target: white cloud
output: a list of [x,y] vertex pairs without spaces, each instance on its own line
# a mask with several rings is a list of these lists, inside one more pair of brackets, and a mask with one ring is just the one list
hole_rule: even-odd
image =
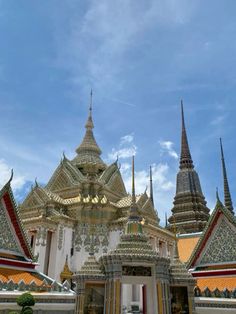
[[[153,164],[152,167],[152,178],[155,192],[164,192],[169,191],[173,189],[175,185],[174,184],[168,177],[169,177],[169,166],[166,164],[161,163],[157,164]],[[149,169],[145,170],[135,171],[135,175],[136,193],[143,193],[147,186],[149,186]],[[128,163],[124,163],[121,167],[121,171],[127,190],[130,191],[131,189],[131,165]]]
[[113,148],[111,152],[111,153],[108,154],[108,159],[110,160],[114,160],[118,157],[120,159],[124,159],[129,158],[135,155],[136,155],[137,147],[134,145],[130,146],[132,147],[122,148],[117,150]]
[[[86,89],[93,84],[97,91],[99,87],[106,88],[110,85],[122,89],[122,83],[119,77],[119,84],[116,83],[118,74],[120,73],[125,61],[125,53],[139,42],[150,28],[155,28],[159,26],[169,27],[188,22],[195,10],[195,5],[191,4],[187,0],[181,1],[181,6],[178,0],[172,0],[160,1],[152,0],[144,2],[136,2],[124,0],[119,1],[101,0],[89,0],[85,13],[81,9],[81,5],[74,0],[74,5],[69,6],[73,9],[73,14],[69,14],[69,29],[65,30],[65,23],[61,23],[60,17],[56,17],[55,31],[56,41],[58,45],[58,64],[67,68],[71,74],[71,79],[76,85],[81,84],[82,88]],[[86,67],[86,71],[81,71],[82,67]],[[86,76],[81,74],[86,72]]]
[[[0,159],[0,187],[4,186],[4,184],[6,184],[9,179],[11,175],[11,169],[3,159]],[[26,181],[24,176],[18,175],[19,174],[14,174],[13,179],[11,184],[14,191],[16,191],[22,188]]]
[[129,143],[133,142],[134,138],[133,132],[132,134],[124,135],[126,136],[121,137],[120,145],[124,145],[125,143]]
[[226,117],[225,113],[224,115],[220,115],[213,119],[210,123],[211,125],[216,126],[222,125],[226,118]]
[[126,159],[136,155],[137,151],[137,148],[135,144],[134,143],[134,135],[133,133],[122,136],[120,139],[120,142],[118,148],[112,148],[112,150],[109,154],[108,152],[108,161],[112,161],[117,159],[117,157],[120,159]]
[[[163,224],[165,217],[165,212],[169,213],[172,206],[172,201],[174,196],[175,186],[175,173],[172,173],[169,166],[165,163],[152,164],[152,173],[153,185],[154,201],[156,209],[157,209],[158,215],[161,220],[161,224]],[[141,170],[135,171],[135,190],[136,194],[143,193],[148,186],[148,193],[149,191],[149,182],[150,184],[149,169],[144,169],[146,170]],[[121,172],[127,191],[131,193],[131,164],[127,163],[123,163],[121,166]]]
[[[174,196],[175,190],[175,185],[176,169],[173,171],[167,163],[154,163],[152,166],[152,175],[153,187],[155,206],[158,212],[158,216],[161,219],[162,225],[165,219],[165,212],[169,213],[172,206],[172,201]],[[111,152],[108,155],[108,161],[115,160],[118,154],[121,161],[121,167],[120,169],[124,183],[128,192],[131,192],[131,157],[137,153],[137,148],[134,143],[134,134],[132,133],[121,137],[117,148],[113,148]],[[139,170],[135,170],[135,180],[136,194],[143,193],[147,187],[149,192],[150,177],[149,169],[143,169]],[[178,158],[177,154],[173,148],[173,143],[170,141],[160,141],[160,145],[162,150],[167,153],[174,158]]]
[[178,155],[176,151],[173,148],[174,143],[170,141],[159,141],[160,146],[162,150],[162,153],[167,153],[167,154],[175,159],[178,159]]

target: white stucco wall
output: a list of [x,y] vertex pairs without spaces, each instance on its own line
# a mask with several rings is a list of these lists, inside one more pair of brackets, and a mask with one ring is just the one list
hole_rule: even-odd
[[[57,230],[52,236],[49,267],[49,276],[53,278],[58,281],[60,281],[60,274],[63,269],[65,264],[66,257],[68,254],[68,262],[70,266],[70,254],[72,238],[72,228],[65,226],[63,226],[63,232],[59,236],[60,230],[60,225],[59,225]],[[61,249],[58,241],[61,241]],[[63,237],[59,240],[60,236]]]
[[115,249],[117,245],[120,241],[120,239],[121,231],[119,230],[115,230],[117,231],[111,231],[109,234],[109,243],[108,250],[110,250]]

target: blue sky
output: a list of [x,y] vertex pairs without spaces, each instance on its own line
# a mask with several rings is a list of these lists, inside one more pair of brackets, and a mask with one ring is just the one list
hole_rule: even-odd
[[165,211],[170,212],[175,191],[175,179],[178,168],[178,158],[180,147],[180,98],[184,100],[186,124],[193,160],[200,177],[203,191],[210,207],[214,206],[216,185],[222,194],[222,184],[219,149],[219,136],[223,138],[225,154],[232,197],[236,201],[235,169],[236,99],[236,39],[235,1],[145,0],[138,1],[120,0],[88,0],[6,1],[0,0],[0,179],[1,185],[8,179],[10,169],[14,167],[15,175],[13,185],[17,199],[21,200],[35,178],[42,184],[47,182],[57,165],[64,151],[69,158],[74,157],[74,151],[82,139],[88,108],[90,88],[94,91],[94,110],[95,136],[103,152],[103,159],[110,164],[119,152],[125,182],[130,189],[130,156],[136,152],[137,191],[142,192],[148,183],[148,169],[150,164],[154,166],[155,202],[159,215],[163,221]]

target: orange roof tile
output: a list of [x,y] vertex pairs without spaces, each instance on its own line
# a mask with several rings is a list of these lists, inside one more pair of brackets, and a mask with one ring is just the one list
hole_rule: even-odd
[[36,284],[36,285],[40,286],[43,282],[37,275],[37,273],[29,272],[21,270],[10,269],[6,268],[0,268],[0,280],[5,283],[11,280],[15,283],[19,283],[23,279],[25,284],[29,284],[34,280]]
[[199,235],[195,237],[183,238],[178,238],[178,247],[180,259],[183,262],[187,262],[191,255],[198,241],[200,236]]
[[222,291],[223,290],[226,288],[229,290],[234,290],[232,289],[236,288],[236,277],[212,277],[210,278],[201,278],[197,279],[197,286],[202,290],[204,290],[207,286],[211,291],[213,290],[216,288],[217,288]]

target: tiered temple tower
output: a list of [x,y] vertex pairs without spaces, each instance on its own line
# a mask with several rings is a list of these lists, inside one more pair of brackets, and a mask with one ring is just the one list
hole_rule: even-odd
[[172,215],[168,220],[169,222],[168,229],[173,230],[174,222],[175,221],[177,229],[179,233],[186,233],[201,232],[204,228],[208,220],[209,216],[209,209],[207,208],[205,198],[202,192],[199,177],[196,171],[195,171],[189,147],[185,125],[184,117],[183,104],[181,100],[182,129],[181,148],[180,163],[179,167],[180,169],[177,175],[176,190],[176,194],[174,200],[174,206],[172,209]]
[[233,214],[234,214],[233,207],[232,198],[231,200],[231,195],[228,182],[226,167],[225,162],[223,148],[222,141],[220,137],[221,158],[222,164],[223,179],[224,187],[224,204],[227,209]]

